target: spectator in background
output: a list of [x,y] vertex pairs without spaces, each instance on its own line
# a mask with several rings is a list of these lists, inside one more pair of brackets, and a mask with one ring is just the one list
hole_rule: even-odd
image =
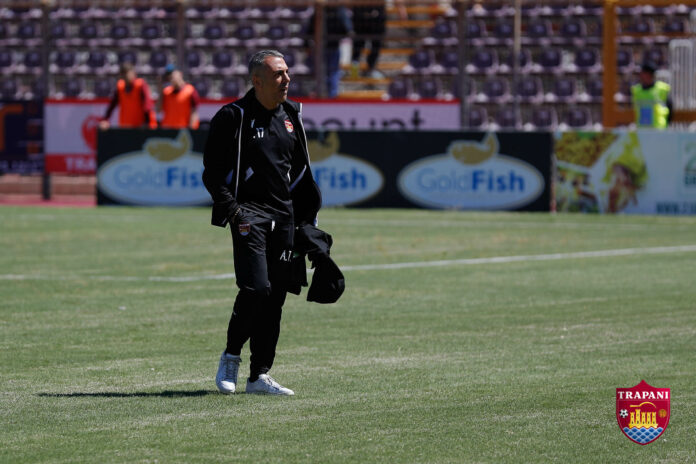
[[640,82],[631,87],[631,91],[635,116],[635,122],[638,127],[661,129],[667,128],[672,118],[672,101],[670,95],[670,85],[664,82],[656,80],[655,75],[657,68],[656,64],[650,62],[646,62],[642,65],[639,77]]
[[162,89],[160,99],[163,116],[161,123],[161,127],[166,128],[186,128],[197,129],[199,126],[199,118],[197,110],[200,99],[198,93],[194,87],[183,79],[183,75],[180,70],[172,68],[167,68],[169,85]]
[[137,77],[136,71],[131,63],[123,63],[120,70],[121,78],[118,82],[110,103],[105,114],[99,125],[100,129],[107,129],[111,126],[109,121],[116,106],[120,106],[119,117],[119,126],[129,128],[148,127],[153,129],[157,127],[157,123],[153,103],[148,85],[144,79]]
[[[353,27],[347,7],[324,7],[324,18],[326,26],[325,33],[325,38],[324,61],[326,68],[326,79],[327,93],[329,98],[334,98],[338,96],[339,83],[342,73],[340,67],[340,50],[339,48],[341,39],[353,34]],[[313,37],[315,29],[315,15],[312,15],[309,22],[307,33],[309,37]],[[311,51],[309,51],[310,56],[313,56]]]
[[[360,67],[361,55],[367,41],[370,41],[370,52],[367,57],[367,69],[363,74],[368,77],[380,79],[385,77],[376,68],[377,63],[381,49],[383,37],[386,32],[386,23],[387,17],[386,6],[384,2],[380,5],[375,4],[371,5],[354,6],[352,10],[353,14],[353,26],[355,35],[353,40],[352,61],[351,69],[352,77],[357,77]],[[405,20],[407,16],[406,10],[403,4],[403,0],[396,0],[396,4],[400,19]]]

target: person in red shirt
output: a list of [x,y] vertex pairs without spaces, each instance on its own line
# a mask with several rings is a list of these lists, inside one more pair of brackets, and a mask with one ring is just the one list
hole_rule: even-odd
[[99,125],[101,129],[108,129],[110,126],[110,117],[116,106],[120,106],[119,117],[119,126],[127,128],[136,128],[143,127],[156,128],[157,124],[154,107],[149,88],[144,79],[137,77],[134,67],[131,63],[123,63],[121,67],[121,79],[117,82],[117,86],[106,112]]
[[200,98],[195,88],[184,80],[182,72],[174,68],[169,75],[169,85],[163,88],[161,92],[161,107],[163,114],[163,118],[161,124],[161,128],[186,128],[197,129],[199,126],[199,118],[197,110]]

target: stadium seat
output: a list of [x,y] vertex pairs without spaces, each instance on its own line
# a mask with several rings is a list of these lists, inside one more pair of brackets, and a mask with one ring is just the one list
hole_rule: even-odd
[[106,63],[106,56],[104,52],[97,50],[91,50],[89,53],[85,64],[88,69],[86,72],[97,72],[101,70],[105,67]]
[[576,98],[576,79],[571,77],[560,77],[553,80],[552,92],[546,94],[546,101],[551,102],[573,103]]
[[[518,71],[523,74],[531,72],[532,66],[532,62],[530,53],[528,49],[522,48],[518,56]],[[499,66],[498,72],[505,73],[509,73],[513,72],[514,68],[513,52],[511,50],[505,57],[502,62]]]
[[86,23],[81,25],[78,30],[78,36],[81,40],[81,44],[88,45],[91,40],[97,38],[98,34],[97,28],[95,24],[90,22],[91,23]]
[[189,71],[195,71],[201,64],[201,57],[198,51],[190,49],[186,53],[185,62],[187,67]]
[[240,24],[235,30],[232,37],[227,39],[227,44],[230,46],[236,46],[245,48],[252,47],[256,47],[256,32],[254,28],[251,24]]
[[66,32],[65,25],[61,22],[53,22],[50,26],[49,35],[50,39],[55,42],[60,39],[66,39]]
[[662,32],[668,34],[680,34],[684,33],[688,31],[688,21],[683,18],[673,17],[669,17],[664,21],[662,28]]
[[417,93],[420,98],[427,99],[434,99],[438,97],[441,91],[440,83],[436,78],[432,77],[421,79],[417,86]]
[[283,53],[286,64],[288,66],[289,70],[291,76],[302,75],[306,75],[310,74],[310,70],[308,66],[301,62],[298,62],[296,53],[292,51],[284,51]]
[[601,70],[601,63],[599,59],[599,52],[595,49],[589,49],[581,49],[576,51],[573,65],[569,67],[570,70],[578,72],[591,73],[597,72]]
[[600,103],[603,98],[603,82],[601,77],[591,76],[586,80],[585,85],[585,91],[583,95],[583,100],[596,103]]
[[562,62],[562,53],[559,49],[553,48],[544,48],[539,54],[536,61],[539,66],[546,72],[559,72],[563,69],[561,68]]
[[617,91],[614,96],[614,100],[619,103],[629,103],[631,100],[631,86],[634,82],[630,79],[625,78],[619,82]]
[[458,52],[453,50],[445,50],[437,54],[437,62],[436,66],[433,66],[433,72],[440,74],[458,74],[459,70],[459,59]]
[[224,31],[223,27],[219,24],[215,23],[210,23],[205,26],[203,33],[203,39],[204,39],[200,45],[213,45],[213,43],[220,40],[224,38]]
[[422,39],[422,43],[426,46],[434,46],[441,47],[456,46],[458,42],[456,26],[453,22],[445,19],[439,19],[428,33],[430,34]]
[[24,22],[19,25],[16,32],[16,36],[21,40],[24,41],[29,39],[33,39],[37,38],[38,34],[38,29],[37,25],[33,22]]
[[162,50],[153,50],[150,55],[148,63],[149,68],[142,71],[145,73],[151,73],[156,72],[160,74],[169,62],[168,54]]
[[476,128],[483,129],[487,128],[488,124],[488,116],[485,108],[479,107],[468,107],[466,114],[467,119],[466,126],[470,128]]
[[543,88],[541,80],[539,77],[526,76],[521,78],[516,84],[515,87],[516,95],[524,102],[529,102],[533,103],[542,101],[543,97]]
[[11,73],[13,66],[13,59],[12,54],[8,50],[0,50],[0,72],[5,73]]
[[393,80],[390,84],[388,88],[388,96],[393,99],[404,99],[408,97],[411,92],[409,82],[408,80],[402,78],[400,79],[398,78]]
[[551,23],[547,20],[536,20],[528,23],[525,33],[522,38],[522,43],[530,45],[538,45],[545,46],[549,44],[552,33]]
[[140,33],[141,37],[147,42],[150,42],[160,37],[160,30],[157,24],[151,23],[146,23],[142,25]]
[[498,109],[495,116],[495,124],[494,128],[505,129],[514,129],[518,127],[520,120],[519,115],[517,111],[514,107],[503,107]]
[[8,100],[13,100],[17,98],[17,85],[14,79],[3,78],[0,84],[0,98]]
[[498,69],[498,56],[494,48],[480,48],[475,51],[471,57],[471,61],[466,66],[466,70],[468,74],[488,73],[495,73]]
[[632,72],[634,63],[633,62],[633,55],[631,49],[618,49],[617,52],[617,66],[621,72]]
[[475,96],[475,100],[479,102],[485,102],[502,103],[507,101],[511,98],[508,89],[508,83],[506,79],[495,77],[490,77],[484,81],[481,87],[481,92]]
[[128,50],[123,50],[118,52],[117,57],[119,65],[125,63],[130,63],[134,65],[138,65],[138,60],[137,55],[135,52]]
[[514,27],[512,22],[507,20],[501,21],[494,24],[492,37],[488,41],[489,43],[495,45],[508,45],[512,44],[513,37],[514,33]]
[[198,79],[197,81],[191,82],[201,98],[207,98],[210,87],[208,81],[204,79]]
[[208,66],[204,68],[205,72],[211,74],[217,74],[222,73],[227,75],[232,74],[232,66],[234,62],[232,54],[224,50],[220,50],[213,53],[211,60],[212,68]]
[[95,97],[100,98],[104,98],[111,97],[114,91],[115,87],[115,83],[107,79],[103,78],[99,78],[94,81],[94,93]]
[[585,43],[585,39],[587,35],[587,28],[585,22],[579,18],[569,18],[562,22],[559,31],[558,37],[555,38],[555,42],[565,44],[572,42],[576,44],[581,45]]
[[485,23],[481,20],[470,20],[466,22],[466,38],[469,43],[473,46],[478,46],[482,45],[484,41],[487,37],[487,31]]
[[450,91],[449,96],[460,99],[464,98],[468,101],[473,99],[474,93],[474,82],[470,79],[464,79],[463,85],[464,89],[460,88],[460,83],[458,79],[454,78],[455,79],[451,79],[449,87]]
[[421,49],[422,50],[416,50],[409,58],[409,63],[401,70],[402,74],[413,74],[424,73],[428,72],[432,62],[432,59],[430,51]]
[[27,71],[31,70],[38,71],[38,68],[40,68],[42,63],[41,54],[40,52],[33,50],[25,52],[23,63]]
[[63,94],[67,97],[74,98],[79,96],[82,91],[82,87],[80,81],[76,79],[71,78],[66,80],[63,86]]
[[585,107],[573,107],[566,111],[564,119],[564,123],[570,128],[576,129],[579,128],[590,128],[592,123],[589,109]]
[[221,94],[223,98],[235,98],[244,94],[244,85],[243,80],[238,78],[225,80],[222,84],[221,89]]
[[531,120],[524,125],[525,129],[530,130],[552,130],[556,128],[558,122],[558,118],[555,109],[551,107],[546,107],[536,106],[532,108]]
[[49,66],[50,73],[71,74],[75,70],[76,56],[75,52],[72,50],[61,50],[53,54],[53,62]]

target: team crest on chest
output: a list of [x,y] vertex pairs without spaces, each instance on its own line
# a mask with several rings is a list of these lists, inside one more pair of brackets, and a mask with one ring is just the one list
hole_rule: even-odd
[[294,127],[292,123],[289,119],[287,119],[283,122],[285,123],[285,127],[288,133],[293,133],[294,131]]

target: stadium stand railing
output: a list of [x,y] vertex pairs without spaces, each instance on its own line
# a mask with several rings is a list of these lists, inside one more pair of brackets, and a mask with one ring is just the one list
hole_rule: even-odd
[[[492,0],[346,0],[329,3],[347,8],[383,5],[386,9],[385,33],[363,33],[341,38],[343,76],[338,97],[385,100],[404,99],[428,99],[461,100],[464,126],[484,128],[508,127],[517,129],[596,128],[627,123],[630,119],[630,86],[643,59],[649,58],[673,73],[674,79],[688,76],[683,49],[692,32],[691,12],[696,1],[582,0],[521,0],[519,53],[515,57],[515,2]],[[48,0],[28,2],[18,1],[0,7],[0,96],[5,99],[68,98],[86,99],[107,98],[114,89],[120,63],[131,60],[156,94],[160,75],[168,63],[175,63],[206,99],[231,99],[245,93],[246,62],[252,49],[271,47],[281,49],[292,68],[295,82],[291,89],[295,97],[325,97],[321,48],[325,40],[321,23],[312,36],[307,35],[309,21],[322,21],[319,12],[330,4],[324,1],[140,0]],[[356,67],[350,60],[350,44],[357,39],[384,39],[375,74],[365,75],[365,59]],[[674,83],[681,120],[695,115],[681,105],[683,91],[688,102],[693,98],[692,79]],[[671,56],[678,57],[681,75],[672,68]]]

